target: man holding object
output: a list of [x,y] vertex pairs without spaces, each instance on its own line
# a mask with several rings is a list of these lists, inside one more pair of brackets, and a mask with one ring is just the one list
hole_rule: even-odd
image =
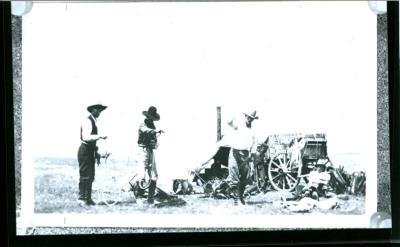
[[164,132],[161,130],[157,131],[154,122],[160,120],[160,116],[157,112],[157,108],[151,105],[148,110],[142,112],[145,117],[144,122],[139,126],[138,136],[139,154],[142,162],[144,166],[145,175],[145,180],[147,176],[150,181],[149,187],[148,198],[147,202],[150,204],[154,204],[154,197],[158,175],[156,165],[156,161],[154,151],[158,146],[157,139],[157,135],[158,135]]
[[102,111],[108,107],[99,103],[88,106],[87,109],[90,114],[82,123],[80,133],[81,144],[78,151],[79,175],[80,175],[79,184],[79,194],[78,203],[85,205],[90,206],[95,204],[91,197],[92,189],[92,184],[94,180],[95,174],[95,164],[97,152],[98,148],[96,144],[97,140],[102,139],[106,139],[107,136],[98,135],[97,121]]

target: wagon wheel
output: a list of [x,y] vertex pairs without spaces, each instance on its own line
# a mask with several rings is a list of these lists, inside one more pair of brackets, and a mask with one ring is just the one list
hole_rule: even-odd
[[274,189],[281,191],[283,190],[288,191],[293,191],[299,183],[301,170],[297,162],[293,162],[288,158],[286,153],[281,153],[277,155],[272,159],[271,159],[268,165],[268,178],[270,182]]

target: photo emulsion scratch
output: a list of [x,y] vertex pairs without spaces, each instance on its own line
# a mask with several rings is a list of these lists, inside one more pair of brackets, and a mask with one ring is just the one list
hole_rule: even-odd
[[22,16],[22,155],[21,224],[45,227],[125,227],[169,229],[206,228],[286,229],[291,228],[369,228],[371,215],[377,211],[377,17],[365,2],[228,2],[90,3],[60,2],[56,3],[34,2],[29,13]]

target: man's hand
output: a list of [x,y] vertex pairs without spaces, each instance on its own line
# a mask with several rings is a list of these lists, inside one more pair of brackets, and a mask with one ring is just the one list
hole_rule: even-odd
[[99,136],[99,139],[105,139],[103,140],[107,139],[107,136]]

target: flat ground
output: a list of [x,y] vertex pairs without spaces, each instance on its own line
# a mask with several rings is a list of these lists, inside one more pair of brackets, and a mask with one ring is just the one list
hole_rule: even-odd
[[[121,188],[126,188],[128,182],[132,177],[133,171],[138,169],[128,162],[110,162],[104,166],[98,167],[96,171],[96,179],[93,185],[93,197],[95,201],[100,202],[109,200],[120,201],[115,204],[106,204],[89,207],[82,207],[77,204],[79,172],[75,159],[57,159],[41,158],[34,163],[34,213],[72,213],[95,214],[109,213],[128,214],[132,213],[155,214],[217,214],[221,213],[235,215],[257,214],[264,215],[291,215],[296,214],[317,215],[321,214],[328,215],[356,215],[365,213],[365,197],[348,195],[346,200],[337,199],[338,208],[332,209],[326,209],[314,208],[307,212],[292,212],[280,204],[282,195],[289,198],[290,194],[273,191],[257,194],[246,198],[247,205],[234,206],[233,200],[225,199],[216,199],[207,197],[203,194],[197,194],[178,196],[187,203],[182,206],[172,206],[158,207],[146,205],[141,198],[135,199],[132,192],[121,192]],[[94,234],[145,232],[163,232],[157,228],[142,229],[124,228],[92,228],[60,227],[42,227],[25,231],[22,227],[19,209],[17,209],[17,234],[43,235],[76,234]],[[210,229],[180,229],[179,232],[190,231],[210,231]],[[170,191],[167,185],[160,185],[163,190]],[[174,231],[174,229],[166,229],[165,232]]]
[[[132,192],[121,192],[121,188],[128,188],[127,183],[133,175],[129,171],[133,169],[130,165],[116,162],[112,162],[103,167],[99,167],[96,171],[96,179],[93,185],[93,199],[98,202],[112,200],[120,202],[112,205],[107,204],[85,207],[79,206],[77,202],[77,194],[78,168],[76,163],[72,160],[39,159],[35,164],[35,213],[108,213],[112,212],[123,213],[140,212],[154,214],[205,214],[224,211],[233,214],[265,214],[269,215],[282,214],[300,214],[291,211],[279,205],[280,197],[289,195],[275,191],[269,191],[266,193],[261,193],[246,198],[247,205],[234,207],[233,200],[208,198],[201,194],[183,195],[178,197],[186,201],[186,205],[180,206],[150,207],[144,203],[143,199],[137,198],[136,200]],[[363,214],[365,210],[365,197],[348,196],[348,200],[338,200],[338,207],[334,209],[320,209],[314,208],[308,214],[318,213],[335,214]],[[171,189],[162,187],[164,190],[169,191]]]

